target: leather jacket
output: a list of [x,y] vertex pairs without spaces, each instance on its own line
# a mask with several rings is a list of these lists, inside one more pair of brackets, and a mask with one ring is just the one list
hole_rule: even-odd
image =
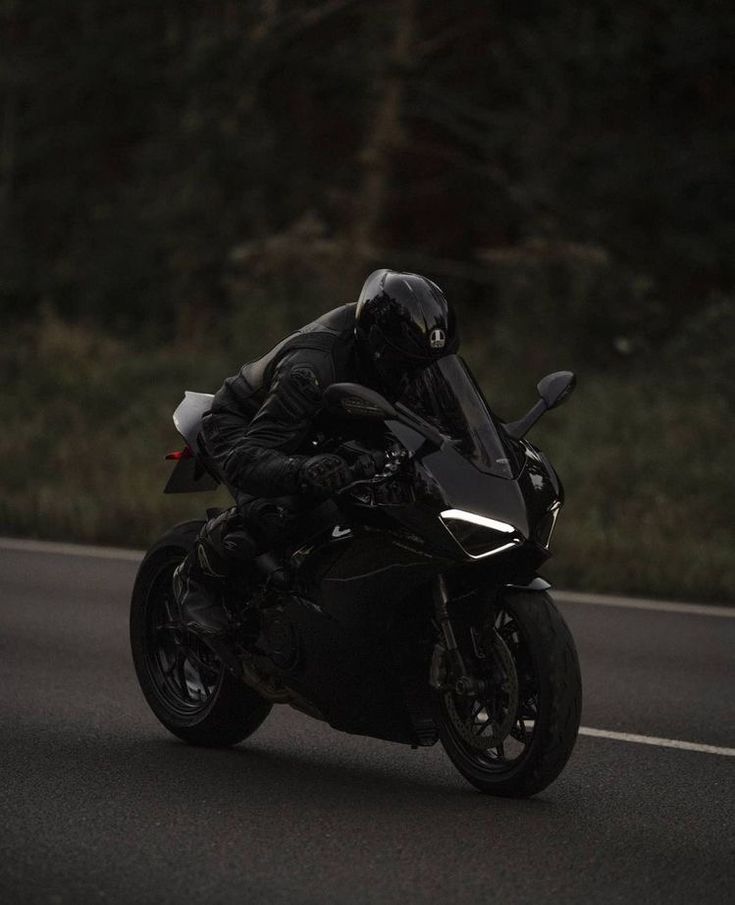
[[333,382],[350,381],[370,384],[372,381],[357,353],[354,334],[356,304],[348,304],[327,313],[282,341],[262,357],[245,364],[237,374],[227,379],[215,396],[211,411],[203,420],[202,436],[207,449],[227,483],[239,491],[259,497],[275,497],[297,493],[299,489],[299,469],[308,456],[303,451],[319,421],[324,390]]

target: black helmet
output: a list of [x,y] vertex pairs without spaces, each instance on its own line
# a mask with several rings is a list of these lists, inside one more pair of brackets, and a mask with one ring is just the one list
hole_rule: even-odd
[[454,314],[444,294],[436,284],[421,275],[381,269],[372,273],[364,284],[357,304],[355,334],[363,355],[371,362],[384,391],[398,396],[404,384],[415,372],[441,357],[457,352],[459,343]]

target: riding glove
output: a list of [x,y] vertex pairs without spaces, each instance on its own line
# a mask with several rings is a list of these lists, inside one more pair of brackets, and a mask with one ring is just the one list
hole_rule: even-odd
[[351,471],[344,459],[334,454],[321,454],[309,458],[301,466],[299,475],[304,492],[333,493],[352,483],[354,479]]

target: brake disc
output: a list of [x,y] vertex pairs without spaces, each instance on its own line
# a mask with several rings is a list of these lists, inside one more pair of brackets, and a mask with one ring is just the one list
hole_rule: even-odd
[[502,677],[493,681],[488,692],[480,696],[461,696],[451,691],[443,695],[446,709],[454,727],[463,740],[477,751],[496,747],[504,741],[514,727],[519,703],[519,683],[514,659],[504,640],[494,629],[490,629],[484,634],[483,645],[486,661],[492,661],[495,674]]

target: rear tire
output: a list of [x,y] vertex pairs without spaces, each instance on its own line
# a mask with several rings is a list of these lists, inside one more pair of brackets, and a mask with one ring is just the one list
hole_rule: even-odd
[[132,595],[130,618],[130,641],[135,669],[140,686],[153,713],[170,733],[191,744],[212,747],[224,747],[236,744],[248,737],[260,726],[273,706],[230,673],[202,643],[185,631],[172,627],[176,617],[172,609],[171,578],[176,567],[191,549],[203,522],[193,521],[178,525],[165,534],[147,553],[138,571]]
[[[479,702],[472,708],[466,725],[459,725],[451,694],[437,694],[437,724],[441,741],[448,755],[461,774],[481,792],[507,797],[528,797],[541,791],[557,778],[568,761],[576,741],[581,714],[582,690],[578,658],[572,635],[548,594],[509,590],[497,604],[488,607],[486,626],[500,626],[500,636],[505,631],[505,650],[513,659],[516,675],[509,683],[510,693],[500,700],[512,703],[514,710],[508,717],[514,728],[501,745],[481,751],[478,746],[483,741],[469,741],[467,725],[481,725],[472,715]],[[507,759],[508,741],[519,750],[514,758]],[[483,718],[490,727],[489,708]],[[467,707],[466,699],[461,699],[458,705]],[[478,735],[481,740],[484,730],[480,729]]]

